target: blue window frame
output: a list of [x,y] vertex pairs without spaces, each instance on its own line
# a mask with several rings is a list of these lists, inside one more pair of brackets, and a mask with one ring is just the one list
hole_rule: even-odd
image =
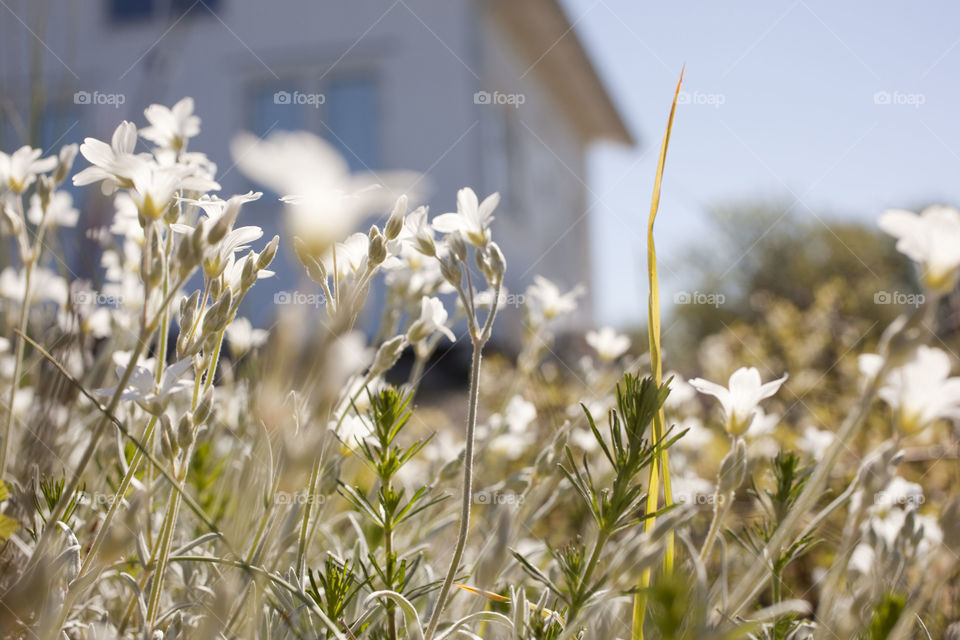
[[377,86],[375,79],[369,75],[343,76],[332,79],[324,88],[323,120],[324,126],[320,132],[346,157],[352,171],[363,171],[380,168],[381,163],[379,143],[381,121]]

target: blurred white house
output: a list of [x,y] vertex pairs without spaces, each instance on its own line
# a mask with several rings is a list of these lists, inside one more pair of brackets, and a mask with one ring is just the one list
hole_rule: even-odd
[[[495,190],[503,194],[493,230],[509,261],[507,289],[521,292],[538,272],[567,287],[591,282],[586,152],[599,139],[633,145],[632,138],[557,0],[84,0],[7,0],[3,10],[0,79],[4,125],[0,133],[4,150],[28,142],[49,149],[90,136],[106,139],[122,118],[143,124],[142,108],[155,101],[170,105],[186,94],[193,97],[202,120],[202,134],[190,144],[216,161],[225,196],[252,187],[232,166],[228,148],[232,135],[244,129],[262,135],[277,129],[308,129],[326,138],[344,154],[354,171],[412,169],[429,175],[431,214],[454,210],[456,189],[472,185],[481,197]],[[298,284],[300,271],[288,252],[275,280],[260,282],[249,313],[264,323],[274,292]],[[276,200],[270,195],[245,209],[245,221],[282,234]],[[93,194],[84,193],[87,226],[99,224],[112,213]],[[590,322],[590,296],[583,299],[578,324]]]

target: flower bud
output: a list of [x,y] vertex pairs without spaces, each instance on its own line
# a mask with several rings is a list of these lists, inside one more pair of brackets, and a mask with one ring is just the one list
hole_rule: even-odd
[[493,276],[491,285],[501,281],[506,270],[507,264],[504,256],[498,245],[494,242],[490,242],[487,248],[487,261],[490,267]]
[[192,417],[194,425],[198,426],[205,423],[211,415],[213,410],[214,398],[213,388],[211,387],[205,392]]
[[375,266],[380,264],[386,259],[387,255],[386,240],[377,227],[373,226],[370,231],[369,237],[368,258],[371,265]]
[[78,144],[70,144],[64,146],[60,149],[58,163],[53,175],[53,179],[56,184],[62,183],[69,174],[71,170],[78,151]]
[[254,285],[258,279],[257,260],[256,255],[252,250],[245,259],[241,273],[241,288],[244,292]]
[[460,233],[452,233],[447,236],[447,243],[451,251],[457,258],[460,262],[464,262],[467,257],[467,248],[466,243],[463,237]]
[[399,236],[403,228],[404,219],[407,209],[407,195],[401,195],[398,199],[390,216],[385,226],[384,233],[387,240],[394,240]]
[[42,174],[36,182],[36,193],[40,200],[41,207],[45,212],[49,205],[52,194],[55,188],[54,181],[48,176]]
[[275,235],[267,244],[258,258],[257,263],[257,268],[260,270],[266,269],[272,262],[277,254],[279,242],[279,236]]
[[24,227],[23,220],[8,201],[4,201],[2,208],[2,212],[3,218],[10,228],[12,235],[19,235],[22,231]]
[[400,357],[406,345],[406,340],[404,335],[398,335],[382,344],[376,354],[371,370],[375,376],[390,369],[397,361]]
[[298,257],[306,269],[308,275],[314,282],[326,284],[328,280],[327,272],[321,260],[316,259],[308,250],[304,242],[299,237],[294,237],[294,246]]
[[216,244],[222,240],[232,228],[240,211],[241,201],[231,198],[227,203],[223,213],[216,221],[208,233],[207,238],[210,244]]
[[735,491],[743,481],[746,469],[746,449],[745,442],[740,438],[736,438],[731,449],[721,462],[720,469],[718,473],[718,493],[725,494]]
[[420,253],[429,257],[437,257],[437,251],[434,239],[429,234],[418,234],[414,240],[414,247]]
[[160,439],[161,453],[165,459],[172,460],[178,452],[178,447],[170,418],[167,414],[160,415],[161,429]]
[[188,414],[181,417],[181,418],[178,424],[177,431],[177,442],[182,449],[188,449],[193,443],[195,439],[195,433],[191,419]]
[[462,271],[460,265],[452,255],[448,254],[439,257],[441,273],[446,280],[455,287],[459,287],[462,280]]

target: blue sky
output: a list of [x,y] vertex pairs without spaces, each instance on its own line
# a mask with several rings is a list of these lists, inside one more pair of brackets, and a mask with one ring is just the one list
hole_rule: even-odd
[[[592,155],[589,179],[594,200],[593,235],[598,322],[627,325],[644,320],[646,295],[643,221],[648,210],[657,154],[674,85],[685,62],[688,103],[679,107],[669,155],[658,227],[658,248],[665,264],[679,260],[685,244],[706,232],[705,213],[711,205],[754,199],[792,204],[791,214],[801,218],[855,218],[871,222],[886,208],[914,206],[932,201],[960,205],[960,21],[960,6],[950,2],[862,1],[737,1],[690,0],[658,3],[629,0],[562,0],[567,12],[627,121],[641,141],[640,149],[597,148]],[[665,298],[692,285],[666,269],[662,275]]]

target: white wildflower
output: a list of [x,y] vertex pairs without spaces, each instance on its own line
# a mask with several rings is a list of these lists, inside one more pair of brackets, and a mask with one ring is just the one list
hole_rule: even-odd
[[753,367],[737,369],[730,377],[727,388],[712,382],[698,378],[690,380],[690,384],[700,392],[716,397],[720,402],[724,413],[726,430],[733,436],[742,436],[749,430],[758,412],[759,402],[774,395],[786,379],[787,375],[773,381],[763,384],[758,370]]

